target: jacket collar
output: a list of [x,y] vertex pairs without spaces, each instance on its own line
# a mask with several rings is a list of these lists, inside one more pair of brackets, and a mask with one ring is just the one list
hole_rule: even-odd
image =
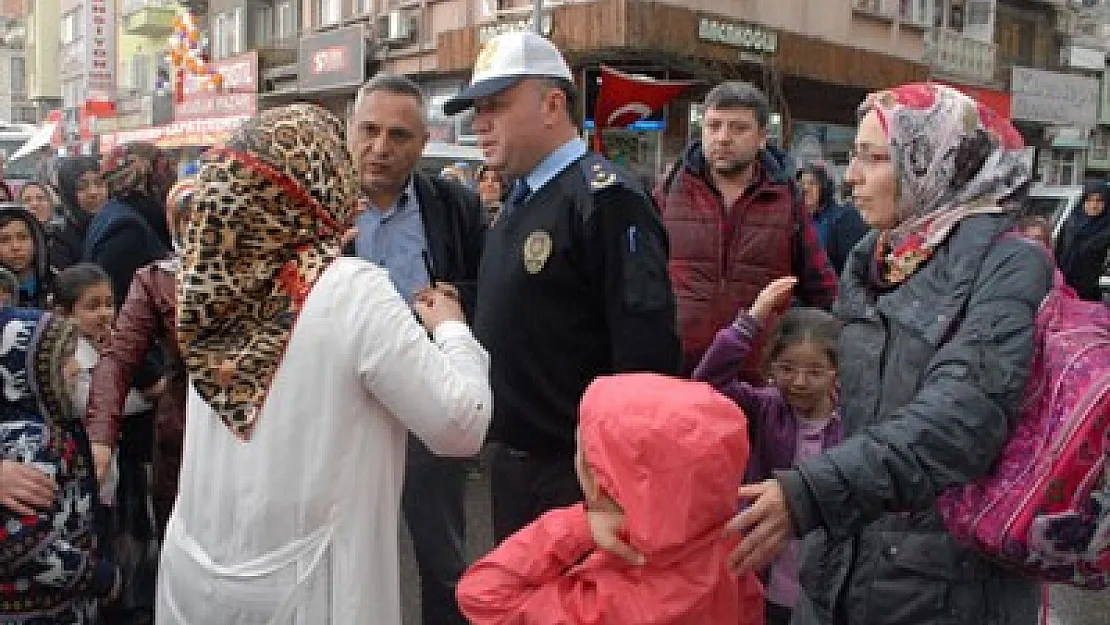
[[984,260],[997,237],[1012,226],[1012,219],[1006,216],[986,215],[964,218],[925,266],[894,290],[879,295],[872,286],[870,278],[878,233],[872,230],[851,252],[841,282],[836,311],[845,320],[871,320],[881,314],[917,331],[931,344],[938,345],[946,339],[972,292]]

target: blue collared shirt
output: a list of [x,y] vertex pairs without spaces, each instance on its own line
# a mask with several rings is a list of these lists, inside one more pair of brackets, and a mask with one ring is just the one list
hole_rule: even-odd
[[550,154],[533,169],[525,178],[532,195],[561,173],[568,167],[587,153],[587,146],[584,140],[576,137],[563,145]]
[[407,303],[411,305],[414,293],[430,284],[430,278],[425,267],[423,253],[426,249],[426,239],[419,203],[411,177],[409,182],[395,204],[387,210],[371,205],[356,218],[355,224],[358,229],[355,245],[357,255],[386,269],[395,287]]

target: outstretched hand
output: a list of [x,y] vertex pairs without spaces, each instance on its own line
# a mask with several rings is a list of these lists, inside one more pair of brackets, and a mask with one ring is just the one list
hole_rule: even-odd
[[758,484],[744,485],[739,490],[740,497],[751,502],[748,507],[732,519],[726,527],[726,533],[739,533],[742,537],[741,542],[731,553],[728,561],[730,569],[736,574],[763,570],[786,548],[793,533],[793,523],[782,487],[777,480],[771,479]]
[[793,289],[799,280],[792,276],[775,279],[765,287],[759,294],[749,310],[749,314],[759,322],[763,323],[773,315],[782,313],[789,307],[791,294]]

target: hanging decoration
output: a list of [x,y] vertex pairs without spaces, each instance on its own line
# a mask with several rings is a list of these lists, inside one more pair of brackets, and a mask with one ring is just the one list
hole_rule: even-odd
[[184,100],[185,76],[197,77],[202,88],[211,91],[219,90],[223,84],[223,77],[208,61],[206,50],[207,42],[202,36],[194,16],[190,12],[176,17],[173,23],[173,32],[169,39],[166,59],[174,71],[176,99],[180,102]]

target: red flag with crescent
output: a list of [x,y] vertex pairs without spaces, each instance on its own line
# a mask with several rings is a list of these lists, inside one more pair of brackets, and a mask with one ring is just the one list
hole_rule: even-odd
[[595,151],[604,152],[604,147],[601,141],[601,130],[606,127],[624,127],[655,114],[680,93],[695,83],[684,81],[671,81],[631,75],[619,71],[605,65],[601,65],[601,82],[594,113],[594,141]]

